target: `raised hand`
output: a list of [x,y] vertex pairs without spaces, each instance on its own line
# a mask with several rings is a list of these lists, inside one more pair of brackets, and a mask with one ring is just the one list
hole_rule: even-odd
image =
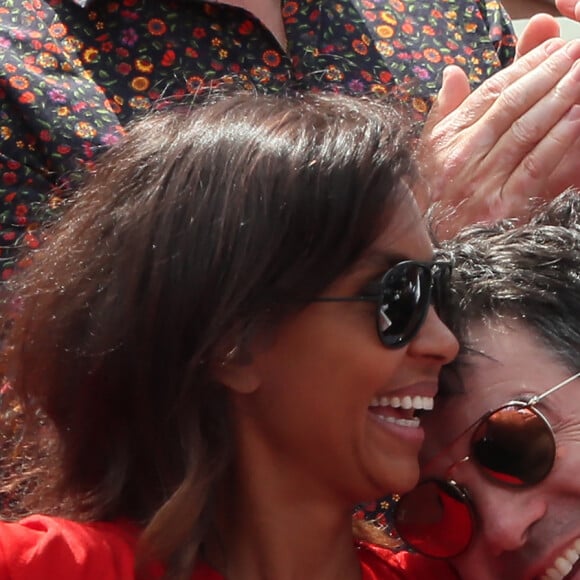
[[537,200],[551,198],[568,185],[580,184],[580,164],[578,158],[580,137],[580,41],[565,42],[556,38],[547,41],[519,58],[514,64],[496,74],[471,93],[464,73],[456,67],[447,68],[439,98],[429,117],[424,134],[424,162],[430,166],[433,186],[430,199],[439,222],[437,233],[441,236],[452,235],[460,226],[477,221],[489,221],[507,217],[526,217]]

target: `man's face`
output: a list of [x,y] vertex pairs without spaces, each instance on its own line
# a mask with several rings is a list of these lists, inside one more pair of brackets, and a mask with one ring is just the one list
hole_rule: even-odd
[[542,400],[537,407],[552,425],[556,441],[556,459],[552,470],[545,480],[534,486],[522,489],[505,487],[485,476],[472,459],[464,462],[458,462],[469,454],[470,433],[459,435],[488,411],[514,400],[528,400],[530,396],[542,393],[570,376],[572,372],[552,355],[525,326],[517,323],[497,324],[492,326],[480,324],[473,327],[470,334],[469,346],[476,352],[462,356],[458,371],[464,387],[437,401],[436,412],[422,420],[426,430],[426,441],[422,457],[422,477],[452,478],[467,489],[475,507],[476,528],[472,543],[465,552],[451,561],[461,576],[467,580],[540,580],[580,579],[580,378]]

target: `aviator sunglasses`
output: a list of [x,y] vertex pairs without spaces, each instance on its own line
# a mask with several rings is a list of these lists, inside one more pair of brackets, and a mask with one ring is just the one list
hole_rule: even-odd
[[[536,407],[539,402],[554,392],[580,377],[580,372],[572,376],[541,394],[534,396],[528,401],[512,401],[486,414],[468,428],[453,442],[451,446],[473,428],[469,455],[454,463],[447,472],[460,463],[472,460],[487,478],[501,485],[522,488],[538,484],[548,476],[554,464],[556,455],[556,443],[553,430],[547,419]],[[476,528],[475,508],[466,488],[449,478],[447,480],[429,479],[422,482],[412,491],[402,496],[395,507],[394,525],[399,535],[411,548],[424,555],[435,558],[448,558],[457,556],[464,552],[470,544]]]
[[379,282],[377,291],[367,294],[345,297],[332,297],[324,296],[316,298],[315,302],[357,302],[362,301],[375,302],[377,306],[376,317],[377,332],[383,345],[389,348],[399,348],[410,342],[415,336],[424,322],[431,303],[437,308],[440,302],[442,291],[450,276],[452,265],[448,262],[438,261],[424,262],[408,260],[397,263],[385,273]]

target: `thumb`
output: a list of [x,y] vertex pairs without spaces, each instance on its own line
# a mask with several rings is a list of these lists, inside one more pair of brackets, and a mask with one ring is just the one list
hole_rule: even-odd
[[443,72],[442,85],[440,90],[428,116],[425,126],[426,133],[457,108],[469,95],[471,91],[467,75],[459,66],[452,65],[445,68]]

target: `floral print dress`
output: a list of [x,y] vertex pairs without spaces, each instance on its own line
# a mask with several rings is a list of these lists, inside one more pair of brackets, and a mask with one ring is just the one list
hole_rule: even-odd
[[297,90],[334,90],[355,93],[384,93],[396,90],[408,96],[417,112],[424,116],[439,87],[444,66],[455,63],[466,70],[474,87],[513,59],[515,41],[508,18],[498,2],[489,0],[435,0],[431,1],[375,0],[282,0],[281,7],[288,45],[283,49],[267,28],[249,12],[229,5],[191,0],[5,0],[0,5],[0,279],[8,279],[16,264],[14,247],[38,245],[37,227],[59,203],[71,180],[103,149],[118,139],[127,123],[152,107],[162,106],[220,81],[268,91]]

